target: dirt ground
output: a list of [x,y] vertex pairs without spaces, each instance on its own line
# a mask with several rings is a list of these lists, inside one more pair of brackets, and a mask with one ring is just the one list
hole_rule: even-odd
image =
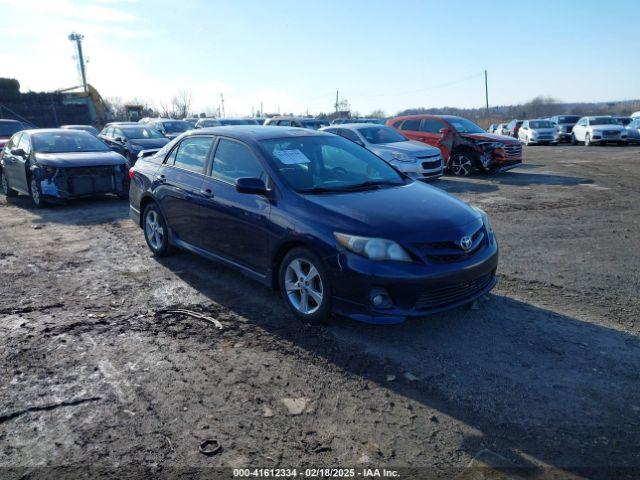
[[[0,478],[35,478],[63,465],[77,469],[71,478],[79,478],[91,469],[118,478],[133,478],[142,469],[171,477],[206,471],[215,479],[213,467],[289,468],[326,467],[411,467],[426,477],[451,478],[461,473],[479,452],[491,451],[533,478],[548,477],[552,468],[558,477],[639,478],[640,470],[640,147],[558,147],[526,147],[524,165],[504,174],[463,179],[443,178],[434,184],[488,211],[501,247],[499,283],[492,295],[472,308],[463,308],[396,326],[372,326],[337,318],[327,327],[302,326],[287,311],[278,295],[229,269],[183,252],[159,261],[150,256],[140,229],[128,219],[128,204],[111,197],[34,210],[26,196],[0,202]],[[223,330],[202,319],[166,311],[181,307],[217,318]],[[216,439],[222,449],[210,457],[199,452],[199,445],[206,439]]]

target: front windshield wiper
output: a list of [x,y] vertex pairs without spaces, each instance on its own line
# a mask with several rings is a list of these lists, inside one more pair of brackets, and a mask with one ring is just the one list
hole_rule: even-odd
[[387,180],[371,180],[345,187],[343,187],[343,190],[349,191],[363,189],[367,189],[372,187],[391,186],[399,186],[404,183],[399,183],[395,181]]

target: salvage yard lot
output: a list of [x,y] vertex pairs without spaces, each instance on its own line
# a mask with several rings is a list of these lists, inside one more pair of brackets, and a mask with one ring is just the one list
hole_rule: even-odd
[[[505,174],[464,179],[444,177],[434,184],[488,211],[501,247],[499,283],[493,294],[476,305],[395,326],[373,326],[336,318],[329,327],[301,327],[276,294],[229,269],[183,252],[162,260],[152,258],[139,229],[128,220],[128,204],[111,197],[34,210],[25,196],[0,203],[0,466],[91,465],[95,467],[161,466],[168,468],[219,466],[250,467],[365,466],[422,467],[445,478],[462,472],[471,459],[485,448],[522,467],[555,467],[578,477],[591,467],[594,478],[612,476],[603,467],[626,467],[620,474],[632,475],[640,469],[640,297],[640,147],[527,147],[524,165]],[[222,322],[223,330],[198,318],[167,312],[176,307],[203,313]],[[202,456],[197,447],[211,437],[223,447],[216,456]]]

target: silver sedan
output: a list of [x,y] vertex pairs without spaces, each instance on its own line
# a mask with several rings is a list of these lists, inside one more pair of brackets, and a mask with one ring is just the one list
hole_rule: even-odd
[[383,125],[376,125],[369,123],[356,123],[352,124],[333,125],[320,130],[339,135],[367,149],[412,178],[427,180],[436,179],[444,174],[444,164],[440,149],[415,141],[410,140],[394,129]]

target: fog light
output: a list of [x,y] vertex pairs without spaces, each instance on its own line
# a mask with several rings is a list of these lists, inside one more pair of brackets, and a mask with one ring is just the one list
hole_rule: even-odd
[[372,305],[377,308],[387,308],[391,307],[393,303],[387,291],[383,288],[375,288],[371,290],[370,296],[370,300]]

